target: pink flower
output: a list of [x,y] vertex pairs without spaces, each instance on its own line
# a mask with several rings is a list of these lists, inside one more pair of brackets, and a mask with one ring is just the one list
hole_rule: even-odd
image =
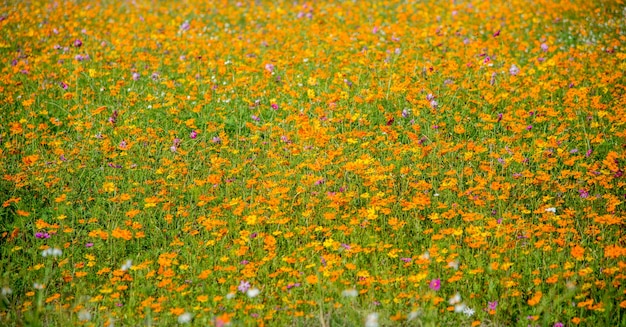
[[429,286],[432,290],[436,291],[440,290],[441,284],[441,283],[440,279],[434,279],[430,281]]
[[192,130],[190,134],[190,138],[192,139],[196,139],[198,134],[195,130]]

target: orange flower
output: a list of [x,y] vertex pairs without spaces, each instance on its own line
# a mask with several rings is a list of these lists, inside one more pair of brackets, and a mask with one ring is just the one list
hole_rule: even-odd
[[575,247],[571,249],[571,255],[577,260],[582,260],[584,255],[585,249],[582,247],[578,245],[575,246]]
[[111,236],[115,238],[127,240],[127,241],[131,239],[132,239],[132,232],[128,231],[129,230],[119,228],[115,228],[112,232]]

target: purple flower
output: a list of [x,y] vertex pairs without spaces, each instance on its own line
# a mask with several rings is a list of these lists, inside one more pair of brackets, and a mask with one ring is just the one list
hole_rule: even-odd
[[589,195],[588,191],[587,191],[583,189],[579,189],[579,191],[578,191],[581,198],[587,198]]
[[514,76],[518,75],[520,71],[518,67],[514,64],[513,64],[509,70],[510,74]]
[[594,151],[590,148],[591,149],[588,149],[585,155],[587,157],[589,157],[593,152]]
[[323,184],[325,181],[324,179],[320,179],[318,180],[313,184],[317,185],[315,186]]
[[85,246],[85,247],[90,248],[94,246],[94,243],[88,242],[90,243],[86,243]]
[[260,118],[258,116],[254,115],[251,116],[251,117],[253,120],[258,122],[259,120],[260,122]]
[[429,286],[432,290],[437,291],[439,290],[441,286],[441,282],[440,279],[434,279],[430,281]]
[[403,109],[402,113],[402,117],[407,118],[410,114],[409,110],[407,109]]
[[301,286],[301,284],[299,283],[291,283],[287,285],[287,289],[291,289],[292,288]]
[[491,310],[496,310],[497,306],[498,306],[498,302],[496,301],[492,301],[494,302],[488,302],[488,309]]
[[546,43],[542,43],[540,46],[540,47],[543,52],[547,52],[549,48],[549,47]]
[[498,37],[500,34],[500,30],[496,31],[493,35],[493,37]]
[[196,139],[198,134],[197,133],[195,130],[192,130],[190,134],[190,138],[192,139]]
[[67,90],[69,87],[69,85],[64,82],[60,82],[60,86],[65,90]]
[[83,44],[83,43],[80,39],[76,39],[73,43],[74,47],[78,47],[77,48],[82,46]]
[[269,63],[265,65],[265,68],[268,72],[272,73],[274,71],[275,67],[273,64]]
[[41,239],[45,238],[46,239],[50,238],[50,235],[46,232],[37,232],[35,235],[35,237]]
[[570,154],[574,154],[578,152],[578,149],[575,148],[575,149],[570,150]]
[[212,143],[221,143],[221,138],[218,136],[216,136],[211,139]]
[[124,140],[122,140],[119,145],[120,148],[125,149],[127,146],[127,142]]
[[399,259],[406,263],[408,263],[412,261],[412,258],[408,258],[408,257],[407,258],[403,258]]
[[182,31],[188,31],[190,29],[190,25],[189,21],[186,21],[181,24],[180,29]]
[[154,72],[151,74],[151,78],[155,81],[157,81],[158,80],[160,75],[159,74],[158,72]]
[[533,126],[532,125],[528,125],[526,128],[526,130],[530,130],[528,131],[532,130]]
[[140,74],[136,72],[133,72],[132,75],[132,79],[135,81],[139,80],[140,76]]
[[243,293],[245,293],[250,287],[251,286],[249,282],[245,281],[241,281],[238,287],[238,290]]

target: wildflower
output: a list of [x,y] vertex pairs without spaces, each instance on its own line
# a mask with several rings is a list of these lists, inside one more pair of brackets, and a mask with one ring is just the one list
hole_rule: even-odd
[[503,116],[502,112],[501,114],[500,112],[497,116],[497,122],[500,122],[502,120]]
[[410,258],[401,258],[399,259],[406,263],[408,263],[412,261],[412,259]]
[[374,313],[371,313],[367,316],[365,324],[365,327],[377,327],[379,326],[378,321],[378,313]]
[[271,107],[273,110],[278,110],[279,108],[278,104],[274,103],[273,104],[272,102]]
[[35,237],[40,239],[44,238],[46,239],[50,238],[50,235],[46,232],[37,232],[35,235]]
[[518,75],[520,71],[518,67],[514,64],[513,63],[510,69],[509,68],[509,73],[514,76]]
[[557,322],[552,326],[555,327],[564,327],[564,324],[561,322]]
[[139,80],[140,76],[140,74],[136,72],[133,72],[132,75],[132,79],[135,81]]
[[221,138],[218,136],[216,136],[212,138],[211,141],[213,143],[221,143]]
[[192,139],[196,139],[198,134],[195,130],[192,130],[190,134],[190,138]]
[[36,290],[40,290],[44,288],[44,285],[43,285],[39,283],[35,282],[34,284],[33,282],[33,288],[38,289]]
[[492,301],[494,302],[488,302],[488,309],[491,310],[496,310],[497,306],[498,306],[498,302],[496,301]]
[[583,189],[579,189],[579,196],[584,199],[584,198],[588,198],[589,194],[588,191],[587,191]]
[[458,303],[454,305],[454,311],[457,313],[461,313],[468,307],[463,303]]
[[94,246],[94,243],[89,242],[85,244],[85,247],[90,248]]
[[232,292],[231,292],[226,295],[226,299],[230,299],[229,300],[234,298],[236,295],[236,293]]
[[287,289],[291,289],[292,288],[301,286],[301,283],[291,283],[287,285]]
[[253,120],[258,122],[259,120],[260,122],[260,118],[258,116],[254,115],[251,116],[251,117]]
[[5,286],[0,290],[0,294],[3,296],[11,295],[12,293],[12,289],[9,287]]
[[531,129],[532,131],[533,126],[532,125],[528,125],[526,128],[526,130],[530,131]]
[[259,295],[260,294],[260,290],[257,288],[251,288],[246,291],[246,295],[250,298],[253,298]]
[[265,65],[266,72],[267,71],[271,73],[273,73],[275,69],[275,66],[273,64],[269,63]]
[[454,260],[448,263],[448,267],[450,267],[456,270],[458,270],[459,266],[459,262],[456,260]]
[[405,118],[409,117],[410,113],[411,112],[407,109],[403,109],[402,113],[402,117]]
[[545,209],[546,212],[556,213],[556,208],[552,207]]
[[153,81],[157,81],[158,80],[160,76],[158,72],[153,72],[151,75],[151,77]]
[[440,279],[434,279],[430,281],[429,286],[432,290],[436,291],[440,290],[441,284],[441,283]]
[[77,48],[82,46],[83,44],[83,43],[80,39],[76,39],[73,43],[74,47],[78,47]]
[[353,298],[358,296],[358,291],[354,289],[349,289],[342,291],[342,296],[345,297]]
[[121,269],[122,271],[126,271],[130,269],[132,266],[132,260],[128,259],[122,266]]
[[178,316],[178,320],[177,318],[179,324],[185,324],[190,323],[190,322],[192,319],[192,314],[188,312],[185,312]]
[[588,157],[593,153],[593,151],[591,148],[587,150],[585,156]]
[[549,46],[545,43],[542,43],[540,46],[540,47],[543,52],[547,52],[549,50]]
[[180,25],[179,30],[185,32],[183,31],[188,31],[190,29],[190,25],[189,21],[185,21]]
[[448,301],[450,305],[454,305],[459,303],[461,302],[461,298],[460,293],[457,292],[454,296],[449,299],[449,301]]
[[42,256],[45,257],[50,256],[54,257],[58,257],[62,255],[62,250],[57,248],[49,248],[43,251],[42,252]]
[[467,316],[470,317],[473,315],[474,315],[475,312],[476,311],[468,307],[465,307],[462,312]]
[[78,319],[81,321],[90,321],[92,317],[91,313],[87,310],[85,309],[83,309],[78,312]]
[[60,82],[60,86],[65,90],[66,90],[70,87],[69,86],[68,84],[64,82]]
[[412,310],[407,316],[407,321],[410,321],[415,319],[420,316],[421,312],[417,310]]
[[238,290],[243,293],[247,292],[250,287],[250,283],[246,281],[240,281],[240,283],[238,287]]

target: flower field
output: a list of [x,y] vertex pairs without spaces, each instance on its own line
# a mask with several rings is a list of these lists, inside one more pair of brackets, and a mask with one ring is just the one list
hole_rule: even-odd
[[626,58],[626,4],[621,1],[285,1],[32,1],[5,1],[0,6],[0,261],[0,326],[368,326],[626,326]]

